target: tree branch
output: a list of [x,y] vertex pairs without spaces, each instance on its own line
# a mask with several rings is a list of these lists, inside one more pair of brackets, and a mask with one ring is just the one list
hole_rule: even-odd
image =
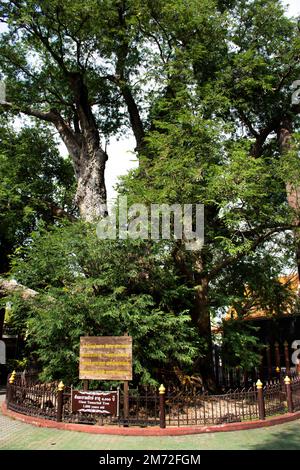
[[70,214],[60,207],[54,203],[53,202],[43,201],[46,203],[50,210],[53,217],[60,218],[65,218],[69,220],[70,222],[74,222],[78,219],[76,217],[71,214]]
[[50,123],[54,124],[61,137],[74,161],[75,167],[75,172],[80,160],[81,136],[75,133],[72,129],[65,121],[58,111],[54,109],[47,112],[43,112],[26,106],[18,106],[12,103],[6,102],[0,102],[0,106],[13,111],[37,118]]
[[25,106],[18,106],[12,103],[4,101],[3,100],[0,104],[3,108],[14,111],[18,113],[26,114],[26,115],[38,118],[45,121],[54,123],[57,118],[57,114],[53,111],[51,110],[47,112],[43,112],[39,110],[33,109],[29,107]]
[[38,292],[23,285],[19,283],[15,280],[8,280],[1,278],[0,279],[0,296],[4,296],[11,293],[17,292],[21,292],[21,295],[22,299],[27,300],[34,297],[39,294],[38,293]]
[[250,120],[245,114],[243,110],[238,110],[238,112],[242,121],[248,128],[250,133],[256,138],[258,138],[259,134],[254,128]]
[[277,130],[277,127],[281,119],[277,118],[273,118],[269,124],[262,129],[260,131],[257,135],[256,140],[252,147],[250,152],[252,156],[257,158],[261,156],[263,151],[263,146],[265,142],[268,137],[272,132]]
[[[60,67],[66,76],[70,73],[69,72],[66,67],[63,59],[63,55],[59,56],[51,46],[49,40],[42,33],[38,25],[31,23],[31,28],[36,37],[40,40],[52,57],[57,63]],[[30,31],[31,32],[30,28],[26,29]],[[61,53],[62,55],[62,50]]]
[[[119,88],[126,104],[128,111],[131,125],[136,141],[136,150],[140,151],[143,146],[145,134],[143,125],[138,107],[133,95],[130,85],[126,76],[126,61],[129,50],[129,42],[125,35],[125,37],[116,53],[117,57],[115,76],[108,76]],[[119,23],[121,28],[126,30],[126,22],[123,9],[121,6],[119,12]]]
[[[207,275],[208,280],[210,281],[216,277],[219,273],[219,272],[228,267],[232,264],[243,258],[247,254],[254,251],[259,245],[263,243],[276,233],[287,230],[287,226],[282,226],[284,227],[279,227],[272,229],[258,237],[257,239],[253,241],[252,246],[246,250],[241,252],[234,256],[230,256],[225,259],[215,266]],[[290,229],[293,226],[289,226]]]
[[132,93],[129,85],[125,83],[126,84],[120,84],[120,89],[128,110],[130,119],[131,126],[135,137],[136,143],[136,151],[140,151],[142,149],[145,135],[144,128],[140,115],[139,110]]

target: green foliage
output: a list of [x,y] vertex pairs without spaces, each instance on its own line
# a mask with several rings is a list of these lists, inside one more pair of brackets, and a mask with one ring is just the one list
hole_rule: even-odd
[[[144,1],[90,0],[86,2],[49,0],[40,5],[26,0],[19,2],[6,2],[0,7],[9,24],[9,32],[2,35],[0,65],[8,86],[9,98],[18,107],[34,104],[44,111],[55,107],[72,127],[74,99],[68,80],[73,73],[82,75],[101,135],[108,136],[118,131],[127,122],[120,93],[128,86],[136,103],[135,116],[140,110],[146,134],[139,152],[140,167],[122,180],[120,192],[129,196],[129,203],[201,203],[205,205],[205,244],[201,252],[187,253],[181,244],[149,244],[142,242],[99,242],[87,226],[59,227],[49,232],[36,232],[29,247],[19,253],[14,262],[13,273],[21,282],[37,289],[41,295],[33,302],[29,315],[15,304],[14,322],[26,331],[31,345],[36,347],[47,377],[64,374],[69,378],[75,375],[79,334],[120,334],[129,330],[136,338],[135,370],[143,383],[152,380],[155,367],[173,364],[174,360],[188,364],[192,361],[194,344],[201,353],[201,338],[196,341],[187,319],[189,313],[198,325],[208,313],[217,315],[232,305],[241,317],[249,311],[249,305],[259,305],[273,313],[292,304],[291,296],[277,278],[287,267],[295,267],[293,256],[294,245],[289,232],[295,220],[286,198],[286,183],[297,187],[299,181],[298,134],[294,134],[294,148],[282,157],[277,134],[285,117],[293,120],[295,131],[299,130],[299,119],[291,105],[291,85],[300,75],[299,59],[300,40],[296,21],[285,16],[279,0],[205,1]],[[241,323],[227,323],[226,348],[232,347],[232,363],[251,367],[257,363],[255,332]],[[200,304],[198,294],[205,282],[208,288]],[[163,332],[164,345],[156,341],[156,331]],[[24,210],[24,219],[31,217],[31,208]],[[247,365],[247,347],[252,354]],[[245,299],[246,288],[251,294],[250,299]]]
[[214,304],[214,308],[219,317],[220,312],[224,313],[228,310],[228,306],[232,307],[240,321],[245,316],[256,310],[264,311],[267,316],[280,315],[284,312],[293,310],[295,308],[296,292],[291,288],[288,276],[285,280],[282,276],[283,273],[294,273],[295,278],[293,254],[294,246],[291,234],[284,237],[282,236],[274,243],[270,243],[265,247],[261,247],[251,254],[246,255],[237,263],[227,268],[211,285],[211,293]]
[[[75,117],[74,94],[71,83],[76,74],[84,77],[84,81],[89,97],[90,106],[94,105],[94,116],[102,135],[109,137],[119,130],[127,120],[122,107],[123,103],[118,89],[112,75],[115,71],[117,56],[127,40],[130,46],[125,62],[132,71],[140,61],[135,43],[138,32],[136,32],[135,1],[128,1],[124,5],[118,0],[90,0],[83,2],[78,0],[61,2],[57,0],[48,0],[41,2],[23,0],[16,5],[13,1],[3,2],[0,7],[0,14],[5,20],[7,28],[2,32],[0,40],[0,62],[1,74],[5,80],[7,92],[7,100],[14,104],[13,111],[29,106],[44,111],[54,109],[59,112],[68,124],[74,126],[73,120]],[[126,12],[126,26],[121,21],[123,7]]]
[[70,161],[60,156],[55,143],[49,131],[43,128],[25,127],[17,134],[9,125],[0,128],[0,244],[1,248],[0,263],[0,272],[5,272],[8,268],[8,257],[14,249],[21,246],[41,220],[47,223],[54,223],[52,205],[58,206],[67,211],[72,209],[72,199],[74,187],[74,180],[73,171]]
[[[277,135],[282,117],[291,112],[291,84],[299,75],[299,37],[296,22],[287,18],[279,1],[257,1],[230,2],[229,8],[221,8],[221,13],[215,9],[216,5],[211,2],[211,23],[205,16],[207,2],[203,2],[203,10],[199,18],[202,3],[194,7],[195,16],[183,19],[189,8],[194,8],[190,2],[179,2],[182,7],[173,11],[173,21],[166,20],[172,15],[166,6],[159,18],[170,33],[172,48],[167,68],[165,87],[151,109],[152,124],[146,138],[147,147],[140,159],[140,167],[124,178],[119,190],[135,202],[202,203],[205,207],[205,243],[201,253],[186,253],[181,246],[181,270],[186,283],[198,285],[197,280],[207,278],[209,283],[208,302],[210,313],[218,316],[233,305],[243,317],[253,305],[259,305],[271,314],[294,305],[294,295],[278,282],[278,277],[289,268],[295,269],[295,246],[288,230],[293,225],[294,215],[287,203],[286,192],[287,180],[297,187],[299,170],[298,145],[294,144],[294,150],[283,157],[279,154]],[[257,363],[255,330],[248,330],[245,335],[233,329],[233,334],[227,336],[227,347],[231,343],[235,362],[245,345],[251,345],[254,355],[251,364]],[[201,35],[206,25],[210,25],[209,45]],[[259,141],[259,134],[265,127],[269,129],[264,140]],[[198,319],[204,318],[205,310],[198,309]],[[298,116],[293,116],[296,130],[299,124]],[[261,145],[256,155],[253,151],[253,145]],[[251,291],[250,299],[244,297],[247,289]],[[213,58],[214,66],[208,61]]]
[[[193,110],[187,109],[188,103],[182,102],[181,111],[172,115],[172,122],[158,124],[164,132],[155,131],[147,136],[151,153],[156,155],[155,159],[142,158],[140,167],[124,178],[120,189],[132,202],[159,203],[203,203],[205,208],[205,244],[202,251],[206,257],[206,269],[208,273],[227,259],[233,262],[240,256],[250,255],[258,246],[263,245],[273,237],[275,244],[275,234],[282,231],[292,223],[292,214],[287,205],[285,185],[287,171],[292,172],[296,163],[291,159],[285,161],[285,169],[281,169],[276,153],[259,158],[249,157],[249,143],[243,140],[233,141],[229,138],[225,140],[221,132],[227,128],[220,123],[202,119],[201,115],[195,116]],[[225,263],[224,269],[228,267]]]
[[248,324],[244,321],[232,320],[223,323],[223,338],[222,347],[224,362],[227,365],[234,367],[240,367],[244,370],[249,372],[260,365],[261,361],[261,356],[258,352],[262,350],[263,345],[259,344],[259,341],[255,335],[258,328]]
[[187,312],[188,300],[191,295],[188,288],[178,283],[167,253],[163,246],[137,241],[105,241],[97,239],[95,228],[78,222],[35,233],[30,246],[19,251],[18,257],[14,259],[13,274],[21,282],[38,290],[39,295],[24,305],[24,301],[13,298],[12,326],[26,336],[29,347],[34,352],[43,370],[43,377],[47,379],[62,377],[69,382],[78,380],[79,338],[85,335],[122,335],[127,332],[133,336],[133,355],[136,380],[142,383],[154,384],[161,368],[172,369],[173,365],[190,366],[194,358],[201,353],[202,344],[191,325],[190,318]]

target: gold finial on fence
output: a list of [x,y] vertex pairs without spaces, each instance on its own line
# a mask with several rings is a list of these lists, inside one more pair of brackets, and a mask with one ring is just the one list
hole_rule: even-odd
[[291,382],[290,378],[287,376],[286,376],[284,380],[284,383],[287,385],[289,385]]
[[280,369],[278,365],[276,368],[276,372],[279,373],[280,371]]
[[61,380],[58,385],[58,391],[63,391],[64,387],[64,384]]
[[161,384],[159,388],[159,394],[165,394],[165,388],[163,384]]
[[16,375],[16,371],[14,370],[11,374],[9,379],[9,383],[12,384],[14,383]]
[[261,389],[263,386],[263,385],[260,379],[258,379],[256,383],[256,385],[257,389]]

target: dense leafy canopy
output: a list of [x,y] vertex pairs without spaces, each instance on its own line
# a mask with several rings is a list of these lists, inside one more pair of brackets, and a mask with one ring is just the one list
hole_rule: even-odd
[[31,232],[38,227],[41,220],[50,225],[55,221],[56,207],[71,213],[73,208],[72,200],[74,189],[74,179],[72,165],[68,159],[63,159],[58,152],[56,144],[48,130],[43,128],[25,127],[18,132],[14,131],[10,124],[0,127],[0,268],[0,272],[8,271],[8,256],[12,254],[14,249],[29,242]]
[[95,227],[78,222],[35,233],[31,246],[23,249],[13,267],[13,273],[24,285],[30,285],[40,293],[32,302],[13,301],[14,311],[10,324],[26,337],[31,350],[36,351],[30,359],[37,358],[43,369],[44,378],[57,378],[64,376],[66,380],[75,380],[78,375],[79,337],[87,335],[121,335],[128,333],[134,337],[133,348],[135,380],[144,383],[152,383],[166,371],[172,372],[174,365],[190,367],[194,358],[201,352],[202,342],[191,325],[188,309],[191,299],[191,291],[179,283],[166,247],[160,244],[145,244],[140,241],[103,241],[95,238]]
[[[300,77],[299,55],[300,39],[296,20],[286,17],[280,0],[182,1],[90,0],[84,3],[49,0],[42,3],[22,0],[5,2],[0,8],[10,30],[2,35],[0,67],[7,83],[9,103],[4,104],[4,110],[20,112],[54,123],[68,147],[73,160],[77,180],[81,193],[102,186],[92,182],[93,170],[97,170],[100,140],[116,134],[127,124],[136,137],[139,168],[123,179],[118,190],[128,196],[129,202],[169,204],[202,203],[205,207],[205,244],[201,251],[187,252],[181,242],[160,243],[107,241],[99,243],[91,225],[78,224],[35,233],[29,246],[16,257],[12,273],[19,280],[40,292],[30,307],[15,308],[15,326],[28,331],[28,339],[42,361],[46,377],[65,374],[70,378],[75,375],[78,351],[78,339],[81,334],[121,334],[128,330],[135,338],[135,371],[143,382],[153,380],[156,369],[192,363],[197,371],[211,368],[211,319],[219,317],[231,304],[241,318],[254,305],[260,305],[269,312],[278,312],[295,301],[278,280],[279,274],[300,266],[299,213],[299,105],[292,102],[292,83]],[[232,362],[250,368],[259,363],[259,348],[251,330],[239,323],[228,323],[224,344]],[[246,349],[252,349],[251,361],[247,361]]]

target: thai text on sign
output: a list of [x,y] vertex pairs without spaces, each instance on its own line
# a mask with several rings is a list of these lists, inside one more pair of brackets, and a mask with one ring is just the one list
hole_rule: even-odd
[[119,416],[119,391],[82,391],[72,390],[72,412],[94,413],[97,414],[110,415]]
[[100,380],[114,380],[127,381],[132,380],[132,337],[128,336],[105,336],[101,337],[80,337],[80,354],[79,379]]

